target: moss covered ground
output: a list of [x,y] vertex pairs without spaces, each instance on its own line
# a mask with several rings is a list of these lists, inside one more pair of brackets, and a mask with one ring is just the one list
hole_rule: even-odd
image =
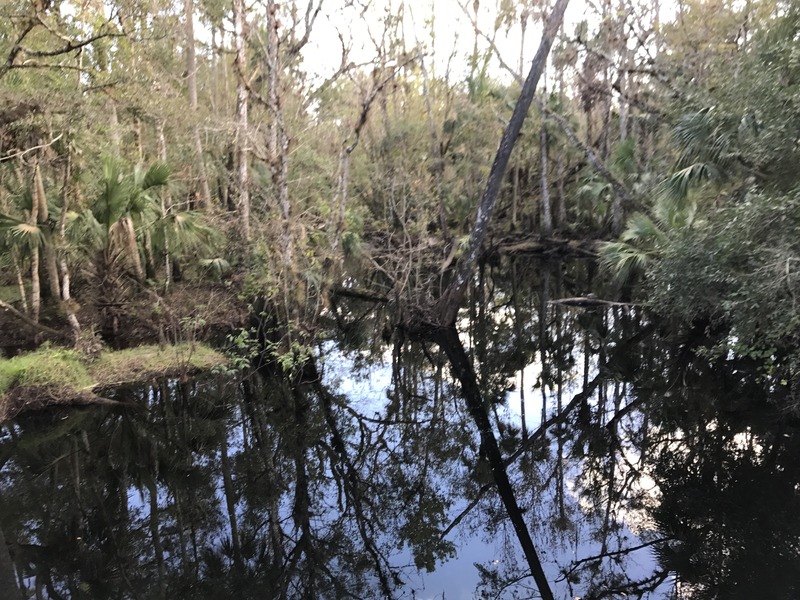
[[53,347],[45,348],[4,360],[0,359],[0,422],[21,411],[53,404],[80,402],[91,402],[98,390],[116,385],[138,382],[161,376],[184,376],[226,364],[227,360],[224,355],[203,344],[184,345],[162,347],[146,345],[119,351],[107,350],[92,358],[85,357],[73,350]]

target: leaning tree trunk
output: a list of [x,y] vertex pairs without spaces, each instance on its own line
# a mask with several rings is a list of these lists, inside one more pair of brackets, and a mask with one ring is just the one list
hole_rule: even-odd
[[547,59],[557,32],[561,25],[569,0],[558,0],[545,25],[541,42],[533,61],[529,74],[523,85],[521,93],[502,138],[488,177],[487,184],[482,196],[471,234],[467,251],[458,262],[455,274],[448,288],[439,300],[436,311],[437,321],[445,326],[455,322],[456,316],[475,268],[482,245],[485,238],[512,151],[518,138],[531,103],[534,98],[537,84],[545,68]]
[[558,0],[544,27],[541,42],[508,125],[502,137],[478,210],[471,234],[467,251],[458,261],[452,281],[431,312],[419,314],[405,325],[412,335],[438,343],[448,357],[453,373],[460,383],[466,404],[480,434],[482,452],[490,464],[496,487],[512,524],[541,597],[545,600],[552,600],[553,596],[522,513],[517,503],[478,383],[473,367],[460,340],[455,324],[459,308],[473,276],[510,157],[533,98],[556,34],[561,25],[569,0]]
[[455,325],[438,329],[436,340],[447,355],[454,373],[462,388],[462,392],[470,414],[479,431],[482,452],[489,463],[497,489],[521,546],[532,575],[543,600],[553,600],[553,595],[520,508],[516,500],[515,494],[507,473],[505,462],[494,434],[491,424],[472,365],[458,335]]

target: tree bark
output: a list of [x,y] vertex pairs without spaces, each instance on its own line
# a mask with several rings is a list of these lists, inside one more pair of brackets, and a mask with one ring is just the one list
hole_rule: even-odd
[[80,326],[71,297],[71,280],[67,256],[66,224],[69,205],[69,182],[71,175],[71,155],[68,151],[66,164],[64,168],[64,178],[61,193],[61,211],[59,221],[58,237],[61,247],[58,253],[58,265],[61,277],[61,300],[76,344],[80,335]]
[[246,241],[250,239],[250,197],[248,125],[248,113],[249,93],[246,83],[244,73],[246,62],[245,46],[247,33],[246,28],[244,0],[233,0],[234,25],[235,33],[235,56],[234,65],[237,75],[236,117],[237,129],[236,138],[237,176],[239,222],[239,232],[242,238]]
[[15,272],[17,285],[23,309],[26,314],[30,314],[24,280],[20,263],[20,259],[18,249],[16,246],[12,246],[11,251],[11,257]]
[[541,41],[511,118],[501,139],[476,216],[466,253],[459,260],[451,283],[440,299],[435,311],[439,323],[447,325],[455,322],[457,313],[475,268],[481,247],[484,241],[511,154],[522,127],[530,105],[534,98],[537,84],[545,68],[547,59],[557,32],[561,25],[569,0],[557,0],[555,5],[544,27]]
[[548,176],[548,138],[546,130],[543,126],[540,133],[540,186],[542,217],[541,230],[544,235],[548,237],[552,235],[553,227],[552,212],[550,198]]
[[[31,255],[31,317],[34,323],[38,323],[41,305],[41,294],[39,268],[40,260],[40,250],[39,241],[38,239],[33,242],[30,247]],[[32,206],[28,221],[30,225],[38,227],[39,220],[40,208],[43,202],[41,196],[44,192],[41,183],[41,179],[38,162],[36,163],[34,173],[34,181]]]
[[292,208],[289,196],[288,183],[288,137],[286,133],[279,90],[280,84],[280,69],[278,4],[272,0],[267,1],[267,45],[266,52],[269,87],[267,102],[272,118],[270,125],[268,145],[269,149],[269,162],[280,216],[282,224],[280,233],[282,265],[286,276],[294,270],[294,236],[292,218]]
[[[170,240],[168,235],[165,235],[163,245],[165,273],[164,286],[164,293],[167,293],[172,283],[172,258],[170,252]],[[164,122],[159,120],[158,127],[158,150],[159,160],[165,164],[167,160],[167,149],[164,131]],[[162,218],[166,218],[171,213],[172,207],[172,199],[168,190],[166,193],[160,195],[160,205]]]
[[197,84],[196,71],[197,73],[195,43],[193,28],[193,0],[184,0],[185,37],[187,80],[189,107],[192,117],[192,131],[194,158],[200,190],[201,201],[206,211],[212,208],[210,192],[203,157],[203,152],[199,126],[197,120],[198,107]]

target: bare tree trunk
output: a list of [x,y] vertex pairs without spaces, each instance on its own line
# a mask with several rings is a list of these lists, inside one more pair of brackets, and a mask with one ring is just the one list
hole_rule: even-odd
[[200,189],[201,202],[206,210],[212,209],[210,191],[203,158],[203,152],[199,126],[197,121],[198,111],[197,79],[196,75],[197,69],[195,43],[193,28],[193,0],[184,0],[185,38],[187,74],[187,80],[189,107],[192,118],[192,131],[194,158]]
[[234,25],[235,33],[235,57],[234,66],[238,76],[237,82],[236,119],[237,126],[236,141],[236,150],[238,166],[237,184],[238,192],[239,230],[241,237],[245,240],[250,240],[250,197],[248,123],[248,114],[249,92],[245,79],[245,71],[246,59],[245,50],[247,31],[245,16],[244,0],[233,0]]
[[[31,290],[31,317],[34,322],[38,324],[41,305],[41,294],[39,270],[40,256],[40,250],[39,241],[37,238],[31,245],[31,279],[32,283]],[[38,226],[39,221],[40,207],[46,203],[41,197],[43,190],[38,162],[36,163],[34,173],[34,179],[32,207],[28,222],[33,226]]]
[[27,300],[27,295],[21,267],[19,253],[16,247],[12,247],[11,252],[12,260],[15,272],[18,288],[23,309],[26,314],[31,314]]
[[454,322],[460,305],[474,270],[491,218],[511,154],[534,96],[537,84],[545,68],[546,62],[557,32],[561,25],[569,0],[558,0],[545,25],[541,42],[508,125],[501,139],[475,219],[467,251],[459,260],[452,282],[440,299],[436,310],[439,323],[449,324]]
[[269,86],[267,102],[272,118],[270,125],[269,140],[270,165],[274,187],[276,191],[278,208],[282,223],[280,235],[284,275],[288,275],[294,268],[294,237],[291,206],[288,187],[288,138],[286,133],[279,91],[280,81],[280,69],[278,19],[278,4],[272,0],[267,1],[267,67]]
[[[51,241],[48,235],[42,245],[42,251],[44,256],[45,270],[48,280],[48,297],[52,299],[58,300],[60,295],[60,285],[57,268],[55,250]],[[47,201],[41,169],[37,161],[34,171],[34,180],[35,192],[32,198],[38,203],[37,220],[37,224],[44,230],[47,226],[47,222],[49,218]]]
[[[169,236],[164,236],[164,252],[165,278],[164,291],[167,292],[172,283],[172,262],[170,252],[170,243]],[[167,157],[167,150],[164,129],[164,123],[160,120],[158,130],[158,144],[159,160],[166,163]],[[161,194],[161,210],[162,218],[166,217],[171,211],[171,197],[169,193]]]
[[43,246],[44,257],[45,261],[45,268],[48,279],[48,283],[49,297],[55,300],[60,299],[60,286],[56,256],[55,251],[51,243],[45,243]]
[[219,71],[219,50],[217,42],[217,23],[211,23],[211,57],[212,79],[212,93],[210,101],[212,111],[218,115],[221,111],[219,101],[220,92]]
[[548,137],[545,127],[542,127],[540,134],[540,185],[542,218],[542,234],[548,237],[552,235],[553,229],[552,212],[550,198],[548,175]]
[[67,162],[64,168],[64,177],[61,194],[61,211],[59,220],[58,237],[61,247],[58,256],[58,264],[61,276],[61,299],[75,342],[77,342],[80,335],[80,326],[71,297],[71,280],[67,257],[66,223],[69,206],[69,182],[71,174],[71,154],[67,153]]
[[564,182],[565,178],[565,167],[563,153],[559,152],[559,155],[557,165],[557,181],[559,201],[558,208],[558,224],[560,227],[564,227],[567,221],[566,202],[566,198]]
[[110,130],[109,135],[112,147],[118,157],[121,150],[121,145],[122,143],[116,103],[109,95],[108,103],[109,117],[109,128]]
[[125,234],[127,249],[127,253],[132,265],[136,279],[142,283],[145,279],[145,275],[136,238],[136,234],[133,222],[130,216],[126,216],[119,220]]
[[14,574],[14,567],[7,544],[6,543],[2,529],[0,527],[0,597],[10,599],[21,599],[25,597],[21,592],[16,582]]

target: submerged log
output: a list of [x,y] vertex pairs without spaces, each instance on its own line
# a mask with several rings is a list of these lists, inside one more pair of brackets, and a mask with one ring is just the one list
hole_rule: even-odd
[[488,252],[504,256],[510,256],[524,254],[533,254],[563,257],[580,257],[594,259],[599,258],[595,248],[596,240],[567,240],[539,237],[533,238],[521,238],[504,240],[496,244]]
[[627,307],[638,306],[634,303],[613,301],[596,298],[589,296],[587,297],[574,297],[551,300],[547,303],[550,304],[585,308],[592,308],[602,306],[616,306]]

